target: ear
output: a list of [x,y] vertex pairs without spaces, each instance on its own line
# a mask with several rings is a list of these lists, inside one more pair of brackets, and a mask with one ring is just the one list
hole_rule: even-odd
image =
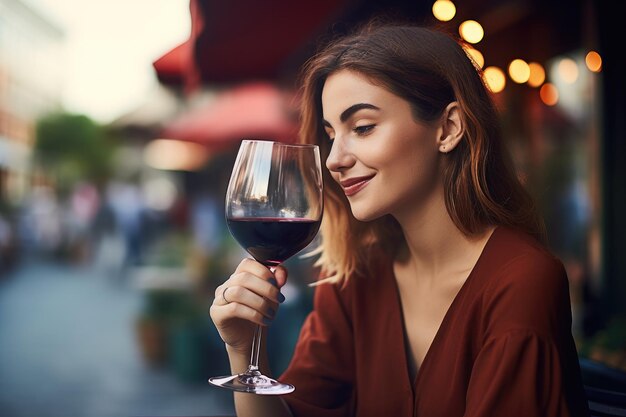
[[465,132],[464,122],[459,104],[456,101],[451,103],[444,109],[441,120],[441,135],[438,141],[439,151],[443,153],[447,153],[455,149],[455,148],[460,142]]

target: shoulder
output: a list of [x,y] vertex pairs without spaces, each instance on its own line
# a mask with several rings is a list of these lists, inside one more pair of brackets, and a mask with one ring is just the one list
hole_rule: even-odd
[[484,261],[479,269],[480,279],[484,284],[482,294],[483,311],[488,322],[493,325],[492,330],[504,331],[517,330],[532,330],[544,335],[551,334],[559,328],[571,322],[568,280],[563,264],[543,246],[531,237],[520,232],[509,229],[499,229],[485,249]]
[[493,290],[511,285],[519,286],[521,288],[527,287],[530,291],[538,289],[548,290],[553,286],[560,287],[567,282],[565,270],[561,261],[539,242],[527,234],[508,228],[499,227],[486,247],[483,256],[486,265],[483,265],[485,271],[489,271],[490,278],[487,287]]
[[525,232],[503,226],[499,226],[494,231],[486,247],[486,252],[497,255],[497,257],[505,261],[512,260],[520,255],[532,256],[541,259],[559,261],[543,244]]

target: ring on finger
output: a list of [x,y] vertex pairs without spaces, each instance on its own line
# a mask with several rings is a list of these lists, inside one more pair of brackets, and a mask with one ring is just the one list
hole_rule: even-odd
[[226,291],[231,287],[226,287],[222,292],[222,298],[225,303],[225,304],[229,304],[230,302],[226,297],[226,295],[225,297]]

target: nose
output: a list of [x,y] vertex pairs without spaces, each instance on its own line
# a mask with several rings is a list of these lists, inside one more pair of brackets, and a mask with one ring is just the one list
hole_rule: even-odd
[[339,172],[348,168],[354,165],[355,161],[355,157],[347,148],[345,143],[337,137],[333,141],[332,145],[331,150],[326,161],[326,165],[328,169],[332,172]]

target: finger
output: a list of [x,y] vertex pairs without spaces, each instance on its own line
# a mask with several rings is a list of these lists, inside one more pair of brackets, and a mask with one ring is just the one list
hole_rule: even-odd
[[237,302],[232,302],[224,306],[211,307],[211,316],[215,323],[225,323],[230,320],[235,319],[239,319],[249,321],[258,325],[267,326],[272,323],[274,317],[270,317],[253,308],[248,305]]
[[262,264],[250,258],[244,258],[240,263],[236,269],[235,274],[241,272],[247,272],[251,274],[256,275],[266,280],[273,278],[272,272],[266,267]]
[[[258,295],[267,299],[275,303],[281,303],[284,301],[284,297],[280,292],[279,288],[276,284],[276,281],[273,277],[268,280],[246,272],[242,272],[233,275],[227,282],[228,287],[237,286],[245,287],[254,292]],[[227,295],[230,301],[230,289]]]
[[215,293],[215,297],[213,301],[213,305],[215,305],[222,306],[227,304],[232,301],[230,298],[227,298],[227,291],[228,291],[230,287],[225,284],[223,284],[217,288]]
[[263,297],[252,291],[248,288],[236,285],[234,285],[227,288],[227,304],[238,303],[246,306],[257,311],[264,316],[273,319],[276,313],[278,306],[278,304]]
[[278,287],[278,288],[282,288],[286,283],[288,276],[288,271],[284,266],[280,265],[275,268],[274,272],[274,276],[276,280]]
[[225,294],[224,294],[228,288],[228,285],[229,281],[226,281],[226,282],[219,286],[215,289],[214,299],[212,304],[215,305],[224,305],[228,303],[228,299],[225,299]]
[[[250,258],[245,258],[240,263],[235,272],[235,274],[242,272],[247,272],[269,281],[280,289],[285,284],[288,276],[287,270],[283,265],[279,265],[270,269],[264,265]],[[276,271],[278,271],[278,276],[276,276]]]

